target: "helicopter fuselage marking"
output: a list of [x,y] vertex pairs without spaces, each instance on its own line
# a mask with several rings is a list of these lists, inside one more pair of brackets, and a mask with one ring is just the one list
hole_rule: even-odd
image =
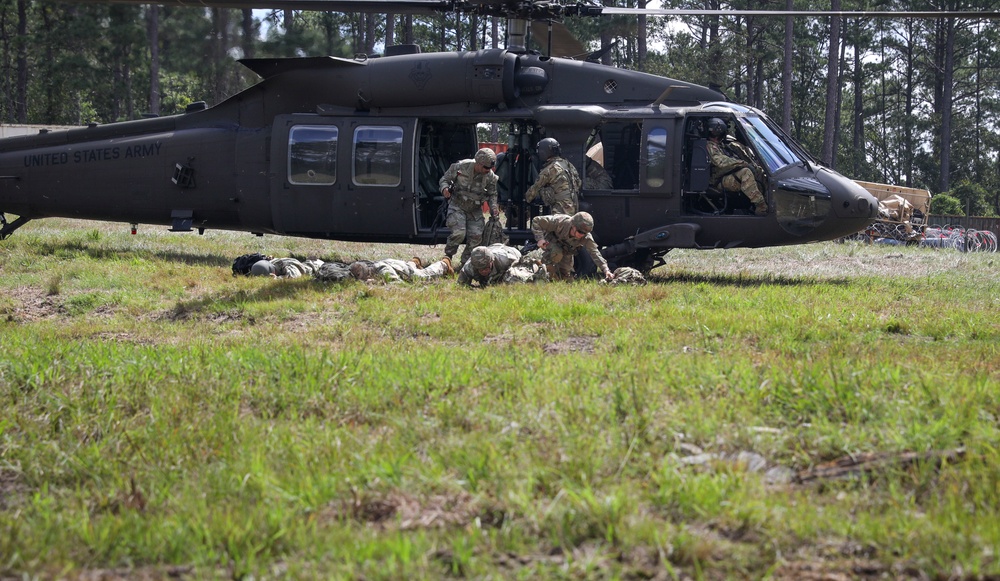
[[429,61],[419,61],[410,72],[409,77],[416,87],[421,90],[425,87],[432,77],[430,70],[430,65]]
[[72,152],[72,157],[69,152],[51,152],[39,154],[29,154],[24,156],[24,167],[39,167],[65,164],[70,163],[87,163],[123,159],[149,157],[159,155],[162,144],[161,142],[144,144],[130,145],[123,148],[119,146],[85,149]]

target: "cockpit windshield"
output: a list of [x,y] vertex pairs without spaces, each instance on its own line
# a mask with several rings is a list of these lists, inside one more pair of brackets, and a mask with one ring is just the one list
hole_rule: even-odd
[[764,119],[755,117],[739,117],[738,120],[752,144],[753,148],[758,152],[760,157],[766,164],[771,173],[789,165],[803,162],[802,158],[786,144],[784,140],[771,129]]
[[774,172],[790,165],[801,163],[812,158],[809,154],[790,138],[759,110],[743,105],[732,103],[717,102],[705,105],[707,110],[723,110],[739,114],[735,117],[753,148],[757,151],[761,159],[767,166],[770,173]]

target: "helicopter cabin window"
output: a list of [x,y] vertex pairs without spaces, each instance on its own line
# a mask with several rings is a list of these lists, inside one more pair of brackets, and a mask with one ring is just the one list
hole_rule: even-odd
[[608,121],[597,128],[587,143],[584,182],[584,189],[595,190],[620,190],[635,191],[639,189],[639,164],[642,130],[640,123],[625,121]]
[[288,160],[288,182],[297,185],[332,185],[336,180],[336,175],[338,128],[334,126],[313,126],[301,125],[292,127],[289,133]]
[[647,154],[646,185],[652,188],[660,188],[665,184],[666,180],[668,164],[667,161],[667,130],[664,128],[653,128],[648,131],[647,146]]
[[402,158],[401,160],[403,132],[402,127],[382,126],[360,126],[354,131],[353,180],[356,185],[396,186],[401,183]]

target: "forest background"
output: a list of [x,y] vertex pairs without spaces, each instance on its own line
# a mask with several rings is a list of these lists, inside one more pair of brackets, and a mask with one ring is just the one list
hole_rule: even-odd
[[[566,25],[589,50],[611,48],[603,57],[604,64],[705,84],[718,84],[730,99],[763,109],[822,161],[854,179],[930,189],[934,196],[934,214],[1000,215],[1000,137],[996,130],[1000,101],[1000,21],[990,18],[930,18],[746,17],[723,15],[706,17],[610,17],[567,19]],[[257,82],[257,77],[238,63],[239,58],[374,54],[387,45],[413,43],[425,51],[475,50],[503,45],[505,20],[454,14],[435,16],[66,3],[26,0],[0,0],[0,119],[5,123],[84,125],[179,113],[191,102],[218,103]],[[772,10],[896,11],[994,10],[994,0],[873,1],[739,0],[733,2],[665,0],[661,7]],[[646,8],[647,0],[604,0],[607,5]]]

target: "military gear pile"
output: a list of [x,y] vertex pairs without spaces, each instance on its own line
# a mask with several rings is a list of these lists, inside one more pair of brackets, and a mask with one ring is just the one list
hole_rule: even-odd
[[246,254],[238,257],[234,260],[232,267],[233,276],[242,275],[246,276],[249,275],[254,264],[262,260],[272,260],[271,256],[258,253],[254,253],[250,254]]

